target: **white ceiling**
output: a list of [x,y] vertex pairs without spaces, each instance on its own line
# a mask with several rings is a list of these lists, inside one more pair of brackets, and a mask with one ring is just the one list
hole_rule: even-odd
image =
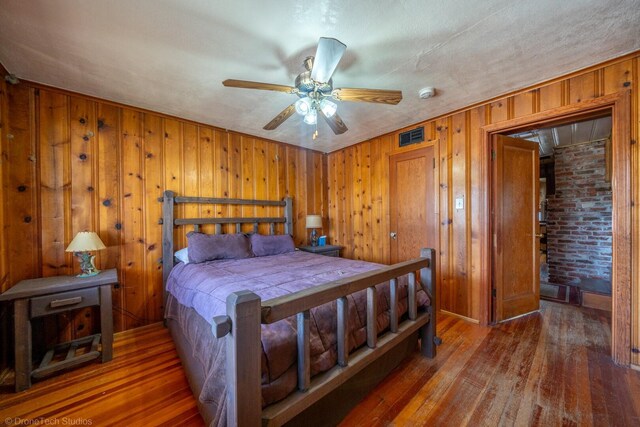
[[[328,152],[477,102],[640,49],[640,2],[636,0],[483,0],[407,0],[403,1],[283,0],[274,1],[242,0],[102,0],[0,0],[0,62],[17,77],[263,137]],[[221,81],[228,78],[292,85],[305,57],[314,53],[319,36],[338,38],[348,48],[334,76],[334,87],[356,87],[403,90],[404,98],[397,106],[342,102],[337,109],[350,130],[336,137],[325,123],[319,123],[319,139],[311,141],[312,129],[295,114],[273,132],[261,128],[296,98],[284,93],[222,87]],[[438,97],[420,101],[417,91],[426,85],[438,88]]]

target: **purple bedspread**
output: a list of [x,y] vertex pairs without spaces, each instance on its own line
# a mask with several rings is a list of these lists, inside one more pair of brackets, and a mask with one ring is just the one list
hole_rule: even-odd
[[[334,257],[322,256],[299,251],[279,255],[233,260],[220,260],[199,264],[178,264],[173,268],[167,283],[168,290],[183,308],[193,308],[206,322],[211,323],[214,316],[226,314],[226,297],[234,291],[249,290],[260,296],[263,301],[342,278],[377,269],[383,265]],[[296,333],[294,317],[269,325],[262,325],[262,364],[263,406],[282,399],[296,388]],[[193,348],[208,353],[199,356],[206,372],[205,384],[199,397],[201,401],[224,403],[224,361],[223,340],[215,340],[211,334],[204,338],[200,335],[211,332],[183,324],[182,328],[188,333]],[[337,358],[336,343],[336,308],[334,302],[311,310],[311,375],[325,371],[335,366]],[[349,339],[351,350],[360,346],[366,341],[366,293],[363,291],[349,296]],[[376,286],[378,293],[378,312],[377,325],[379,333],[389,326],[389,283]],[[406,313],[406,277],[401,277],[398,284],[399,298],[399,315]],[[181,311],[170,302],[167,308],[167,317],[177,321],[185,321],[188,316],[180,315]],[[421,289],[418,293],[418,306],[429,305],[427,296]]]

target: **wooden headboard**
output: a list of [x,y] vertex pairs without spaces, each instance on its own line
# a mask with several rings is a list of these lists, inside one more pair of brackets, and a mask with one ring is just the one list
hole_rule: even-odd
[[[176,196],[173,191],[165,191],[161,201],[163,202],[162,241],[163,255],[162,259],[163,269],[163,291],[165,306],[166,308],[166,283],[170,272],[174,265],[174,227],[178,226],[189,225],[193,226],[194,231],[199,231],[201,225],[215,224],[215,234],[222,234],[222,224],[236,224],[236,233],[241,233],[242,224],[253,224],[253,231],[257,233],[259,224],[267,222],[270,226],[270,234],[275,234],[275,224],[284,223],[284,233],[292,236],[293,230],[292,217],[293,219],[292,199],[288,197],[281,201],[244,199],[197,197],[186,197]],[[281,207],[284,211],[281,217],[241,217],[219,218],[175,218],[174,209],[176,204],[200,204],[223,205],[248,205],[268,207]]]

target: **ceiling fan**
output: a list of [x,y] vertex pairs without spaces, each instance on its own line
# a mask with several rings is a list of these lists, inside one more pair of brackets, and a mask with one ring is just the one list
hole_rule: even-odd
[[402,92],[397,90],[362,89],[358,88],[333,88],[332,76],[346,49],[346,45],[335,39],[322,37],[319,41],[315,56],[307,57],[303,63],[306,70],[297,76],[295,80],[295,86],[291,86],[230,79],[223,81],[223,85],[229,87],[278,91],[297,95],[299,99],[287,107],[265,126],[264,130],[274,130],[295,112],[304,117],[304,123],[316,126],[313,138],[317,137],[317,118],[321,115],[336,135],[346,132],[348,128],[337,113],[337,104],[330,100],[393,104],[398,104],[402,98]]

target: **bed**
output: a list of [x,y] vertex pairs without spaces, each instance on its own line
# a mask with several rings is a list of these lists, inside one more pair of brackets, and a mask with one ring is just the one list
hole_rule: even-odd
[[[199,233],[203,226],[214,227],[215,235],[222,235],[223,224],[234,224],[237,235],[228,238],[243,241],[242,224],[252,224],[254,233],[266,222],[270,238],[255,234],[247,238],[258,241],[281,240],[292,233],[292,200],[268,201],[190,197],[179,197],[167,190],[163,197],[163,271],[166,324],[172,336],[203,418],[208,425],[236,425],[240,426],[298,424],[324,424],[336,422],[378,381],[420,343],[421,353],[434,358],[437,344],[435,317],[431,303],[434,299],[434,250],[423,249],[419,258],[389,266],[312,254],[293,250],[280,253],[261,253],[257,256],[220,259],[196,263],[177,262],[175,257],[174,231]],[[251,205],[283,212],[280,216],[241,218],[175,218],[176,204]],[[284,236],[275,236],[278,229],[284,230]]]

